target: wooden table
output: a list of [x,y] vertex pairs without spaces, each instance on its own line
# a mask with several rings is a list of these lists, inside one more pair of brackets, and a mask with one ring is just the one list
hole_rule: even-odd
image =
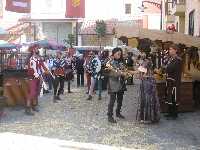
[[[193,92],[193,81],[191,80],[182,80],[181,84],[180,97],[180,98],[178,102],[179,106],[178,107],[178,111],[181,112],[187,112],[194,111],[194,107]],[[161,111],[162,112],[167,112],[167,104],[165,104],[165,81],[157,81],[157,93],[160,101]]]

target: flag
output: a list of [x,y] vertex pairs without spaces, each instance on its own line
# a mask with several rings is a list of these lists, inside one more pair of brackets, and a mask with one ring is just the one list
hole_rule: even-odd
[[66,14],[65,16],[69,18],[84,18],[85,16],[85,0],[66,0],[66,6],[67,4],[66,9]]
[[3,0],[0,0],[0,18],[3,18]]
[[6,8],[4,8],[8,11],[10,11],[20,13],[30,13],[31,11],[31,0],[6,0]]

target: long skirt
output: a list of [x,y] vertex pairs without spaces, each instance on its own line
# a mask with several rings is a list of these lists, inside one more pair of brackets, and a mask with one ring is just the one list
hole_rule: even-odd
[[28,87],[29,91],[28,94],[29,92],[28,97],[30,99],[37,99],[39,95],[40,91],[40,80],[38,79],[29,79],[28,83]]
[[154,78],[152,77],[146,77],[142,79],[140,83],[139,89],[138,106],[137,111],[136,120],[141,121],[145,123],[154,123],[159,121],[160,119],[160,106],[159,101],[156,90],[156,82]]

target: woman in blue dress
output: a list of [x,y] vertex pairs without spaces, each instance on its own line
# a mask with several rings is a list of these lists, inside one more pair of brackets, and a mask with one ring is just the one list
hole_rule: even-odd
[[157,96],[156,87],[156,81],[154,77],[153,78],[153,73],[152,64],[150,60],[146,59],[142,65],[137,69],[141,72],[140,75],[139,94],[138,102],[138,106],[137,111],[136,120],[145,123],[152,123],[159,122],[160,118],[160,107],[159,100]]

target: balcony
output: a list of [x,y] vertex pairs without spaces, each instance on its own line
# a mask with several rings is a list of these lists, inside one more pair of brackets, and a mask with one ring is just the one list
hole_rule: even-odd
[[185,16],[186,6],[185,7],[185,2],[186,1],[182,0],[177,3],[173,4],[172,13],[172,15],[179,16]]
[[174,23],[175,21],[175,16],[171,15],[166,15],[166,23]]

